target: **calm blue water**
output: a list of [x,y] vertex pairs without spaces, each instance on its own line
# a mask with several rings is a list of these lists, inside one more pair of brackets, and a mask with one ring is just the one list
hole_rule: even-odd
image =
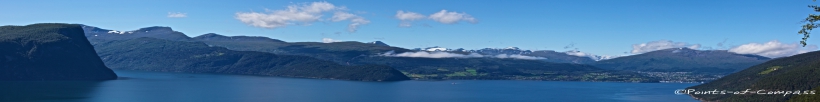
[[663,83],[631,83],[532,81],[498,80],[463,80],[427,81],[371,82],[307,79],[234,75],[171,73],[134,71],[114,70],[119,75],[124,79],[98,82],[76,81],[56,81],[0,82],[0,101],[55,101],[108,102],[279,102],[310,102],[314,101],[325,102],[329,101],[338,102],[478,102],[490,101],[495,102],[545,101],[572,102],[576,101],[585,102],[696,102],[696,100],[684,95],[674,95],[673,90],[692,86],[697,84]]

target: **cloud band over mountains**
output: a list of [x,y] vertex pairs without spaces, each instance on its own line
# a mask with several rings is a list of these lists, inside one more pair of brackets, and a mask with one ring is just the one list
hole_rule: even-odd
[[697,49],[702,45],[698,44],[690,44],[682,42],[675,42],[667,40],[660,40],[658,41],[653,41],[645,43],[638,44],[634,44],[632,45],[633,49],[631,52],[631,53],[636,54],[644,53],[659,50],[673,48],[684,48],[684,47],[692,49]]
[[445,52],[437,52],[439,51],[431,52],[424,51],[410,52],[398,53],[397,55],[394,51],[390,51],[379,55],[381,56],[394,57],[407,57],[428,58],[480,58],[484,57],[491,58],[499,58],[506,59],[504,58],[517,59],[535,60],[542,59],[547,59],[542,57],[538,57],[519,55],[510,55],[506,54],[490,55],[483,55],[475,53],[466,54],[461,54]]
[[[808,47],[804,47],[797,43],[783,43],[776,40],[774,40],[764,43],[751,43],[743,44],[738,46],[730,47],[727,51],[740,54],[751,54],[763,56],[771,58],[785,57],[794,55],[813,51],[817,51],[818,47],[815,45],[809,45]],[[683,42],[675,42],[667,40],[661,40],[657,41],[653,41],[645,43],[638,44],[634,44],[632,52],[633,54],[637,54],[659,50],[673,48],[684,48],[697,49],[702,46],[699,44],[691,44]],[[718,46],[722,47],[725,41],[718,43]]]
[[764,43],[749,43],[734,47],[728,50],[730,52],[741,54],[753,54],[773,58],[790,56],[794,55],[808,52],[813,51],[815,51],[819,48],[815,45],[810,45],[807,47],[802,47],[802,45],[797,43],[793,43],[789,44],[785,43],[782,43],[776,40],[775,40]]

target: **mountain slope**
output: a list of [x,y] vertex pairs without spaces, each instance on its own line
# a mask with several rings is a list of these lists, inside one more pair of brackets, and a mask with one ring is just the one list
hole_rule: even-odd
[[517,48],[519,47],[495,48],[486,48],[475,50],[466,50],[462,48],[452,49],[436,46],[432,47],[422,48],[416,48],[412,50],[419,51],[438,51],[456,53],[464,54],[475,53],[483,55],[495,56],[498,55],[517,55],[535,57],[541,57],[540,61],[552,62],[557,63],[567,63],[584,64],[588,64],[593,63],[600,59],[593,55],[582,53],[578,51],[558,52],[550,50],[540,50],[536,51],[524,50]]
[[[213,34],[206,34],[200,36],[194,37],[195,41],[203,42],[209,45],[224,47],[232,50],[243,51],[253,51],[268,52],[276,54],[293,55],[309,56],[324,60],[328,60],[340,63],[345,63],[349,60],[364,55],[371,55],[390,51],[403,52],[411,51],[406,49],[375,44],[356,42],[337,42],[331,43],[309,42],[292,42],[292,43],[280,41],[259,41],[237,40],[223,40],[226,38],[244,37],[242,36],[233,36],[231,37]],[[263,37],[269,39],[271,38]]]
[[753,65],[767,61],[770,58],[754,55],[749,55],[737,54],[725,51],[717,50],[702,51],[685,48],[674,48],[670,49],[667,49],[650,52],[642,54],[616,58],[597,62],[592,65],[607,69],[636,71],[657,72],[687,72],[710,73],[726,74],[741,70]]
[[285,43],[285,42],[280,40],[272,39],[265,37],[245,36],[225,36],[213,33],[207,33],[209,34],[205,34],[192,38],[195,39],[203,41],[211,41],[228,42],[232,41],[247,42],[264,42],[281,43]]
[[330,60],[343,64],[356,65],[376,64],[383,65],[388,65],[404,72],[411,77],[419,79],[492,79],[517,80],[553,80],[576,81],[624,81],[651,82],[658,81],[635,73],[604,70],[590,66],[571,64],[559,64],[540,61],[507,59],[487,58],[480,58],[458,59],[444,58],[440,59],[432,58],[417,58],[391,57],[379,56],[380,54],[391,51],[398,53],[409,52],[412,50],[395,47],[386,46],[375,44],[356,42],[338,42],[330,43],[308,42],[297,42],[293,43],[281,42],[258,42],[225,40],[203,39],[208,37],[194,37],[194,41],[201,41],[213,46],[225,47],[232,50],[269,52],[278,54],[311,56],[319,59]]
[[217,73],[274,76],[299,77],[308,78],[353,80],[370,81],[396,81],[409,79],[400,72],[387,66],[371,65],[343,66],[333,62],[320,60],[308,57],[287,55],[277,55],[269,53],[246,51],[236,51],[230,50],[220,47],[212,47],[200,42],[194,42],[174,41],[151,38],[137,38],[137,39],[113,41],[101,43],[95,46],[100,54],[100,56],[107,65],[114,69],[142,70],[149,71],[176,72],[207,73]]
[[385,46],[390,46],[385,43],[380,41],[374,41],[372,42],[368,42],[368,44],[371,44]]
[[[559,64],[540,61],[491,58],[451,59],[411,58],[381,56],[386,52],[392,52],[396,53],[411,52],[411,50],[395,47],[386,46],[378,43],[344,42],[323,43],[317,42],[285,42],[264,37],[230,36],[224,36],[216,34],[205,34],[188,40],[176,40],[186,42],[202,42],[208,45],[204,46],[223,47],[231,50],[240,51],[253,51],[266,52],[281,55],[290,55],[307,56],[323,60],[329,60],[344,65],[387,65],[399,69],[406,75],[424,75],[413,77],[419,79],[492,79],[525,80],[553,80],[576,81],[611,81],[644,82],[657,82],[657,80],[643,76],[633,72],[613,71],[596,68],[592,66],[569,64]],[[106,55],[115,55],[119,53],[107,53],[101,55],[106,62],[113,61],[125,62],[131,59],[123,61],[109,58],[119,58],[117,57],[106,57]],[[148,37],[163,39],[164,36],[160,36],[156,34]],[[132,48],[132,46],[124,45],[118,48]],[[141,56],[126,56],[137,58],[150,55],[146,54]],[[99,48],[105,44],[104,42],[99,44],[94,44]],[[112,68],[128,68],[126,67],[119,67],[112,65]],[[438,63],[434,61],[442,61],[447,63]],[[144,62],[127,62],[130,63],[146,63]],[[112,41],[121,41],[114,38]],[[117,50],[120,51],[132,51],[130,50]],[[109,63],[112,64],[124,64],[122,63]],[[208,70],[206,69],[194,69],[197,70]],[[150,52],[153,53],[162,53],[160,52]]]
[[116,79],[117,75],[110,69],[106,67],[97,55],[91,45],[83,34],[83,31],[80,25],[68,24],[34,24],[25,26],[4,26],[0,27],[0,57],[0,80],[107,80]]
[[[748,89],[755,91],[761,90],[780,91],[813,90],[817,92],[820,85],[820,57],[820,51],[816,51],[787,57],[774,59],[761,64],[755,65],[744,70],[711,82],[691,87],[687,89],[706,90],[737,90],[742,91]],[[799,101],[810,102],[811,99],[820,99],[820,98],[817,94],[811,95],[789,95],[783,96],[783,94],[775,95],[761,95],[757,94],[741,95],[735,95],[727,94],[725,95],[693,95],[693,97],[709,101],[753,101],[768,102],[785,101],[791,99],[796,99],[790,101]]]
[[137,30],[129,31],[120,31],[103,29],[91,26],[82,25],[85,35],[92,44],[99,42],[114,40],[123,40],[134,39],[144,37],[148,37],[162,39],[180,41],[189,41],[191,38],[184,34],[180,32],[175,31],[169,27],[162,27],[158,26],[142,28]]
[[635,55],[615,58],[613,59],[599,61],[591,65],[606,69],[639,72],[652,77],[661,78],[662,81],[677,82],[704,82],[714,80],[734,72],[742,70],[756,64],[769,60],[769,58],[755,55],[749,55],[732,53],[724,50],[708,50],[704,51],[685,48],[673,48],[661,50]]
[[587,64],[594,63],[597,61],[587,57],[585,57],[570,55],[566,53],[558,52],[550,50],[542,50],[538,51],[532,51],[534,52],[527,54],[523,55],[547,58],[542,60],[549,62],[564,63],[568,63]]

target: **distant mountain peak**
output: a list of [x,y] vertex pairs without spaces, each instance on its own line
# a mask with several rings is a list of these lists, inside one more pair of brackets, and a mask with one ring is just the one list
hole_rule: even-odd
[[519,48],[517,47],[508,47],[503,49],[515,50],[519,50]]
[[205,34],[195,37],[196,38],[206,37],[209,38],[228,38],[230,37],[214,33],[209,33]]
[[158,31],[172,32],[174,30],[170,27],[160,26],[153,26],[151,27],[142,28],[135,31],[138,32],[143,32]]
[[587,57],[595,61],[598,61],[611,59],[619,57],[623,57],[622,56],[618,56],[602,55],[596,55],[582,52],[578,50],[569,50],[571,51],[566,51],[563,53],[570,55],[582,57]]
[[274,42],[284,42],[284,41],[273,39],[267,37],[257,36],[227,36],[214,33],[209,33],[194,37],[194,39],[201,40],[221,41],[255,41]]
[[96,40],[117,40],[132,39],[144,37],[158,38],[161,39],[172,40],[185,41],[190,40],[190,37],[180,32],[175,31],[170,27],[156,26],[141,28],[136,30],[128,31],[111,30],[99,28],[94,26],[82,25],[82,27],[85,33],[85,36],[89,38],[91,42],[96,42]]
[[442,47],[436,46],[432,47],[428,47],[421,50],[430,51],[448,51],[451,49]]
[[385,46],[390,46],[388,45],[387,44],[382,42],[383,41],[374,41],[372,42],[367,42],[370,44],[380,45]]

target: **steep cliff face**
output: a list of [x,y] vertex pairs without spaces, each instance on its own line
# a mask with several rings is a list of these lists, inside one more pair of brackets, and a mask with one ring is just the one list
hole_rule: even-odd
[[69,24],[34,24],[25,26],[4,26],[0,27],[0,80],[107,80],[116,79],[117,75],[110,69],[106,67],[84,35],[81,25]]

